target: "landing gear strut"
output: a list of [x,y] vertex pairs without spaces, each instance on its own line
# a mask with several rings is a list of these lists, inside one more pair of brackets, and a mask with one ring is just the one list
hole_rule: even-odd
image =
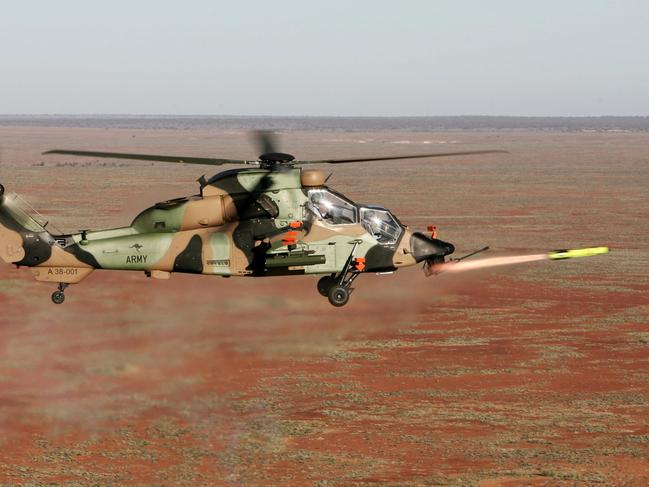
[[337,275],[326,276],[320,279],[318,283],[318,290],[322,295],[327,296],[328,300],[333,306],[340,307],[344,306],[348,302],[353,289],[351,286],[354,281],[360,274],[364,266],[355,263],[354,254],[357,247],[362,241],[356,240],[348,258],[341,272]]
[[51,297],[52,300],[54,304],[62,304],[65,300],[65,296],[64,292],[68,285],[67,283],[59,283],[58,290],[53,293]]

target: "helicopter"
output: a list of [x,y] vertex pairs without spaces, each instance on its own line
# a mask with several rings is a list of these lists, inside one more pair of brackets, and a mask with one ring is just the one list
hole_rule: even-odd
[[272,133],[257,132],[262,152],[256,160],[248,160],[56,149],[42,153],[97,158],[105,158],[220,166],[225,165],[255,166],[225,170],[207,179],[202,175],[198,194],[160,202],[142,211],[129,226],[70,234],[49,231],[29,210],[15,193],[7,193],[0,184],[0,258],[8,263],[31,268],[36,280],[59,285],[51,297],[53,304],[63,304],[68,285],[80,283],[96,270],[139,271],[154,279],[169,279],[174,272],[229,277],[239,276],[252,277],[299,275],[321,275],[316,288],[333,306],[341,307],[348,303],[356,279],[363,273],[391,273],[401,268],[422,263],[427,276],[434,273],[434,268],[455,251],[454,244],[438,239],[434,227],[429,227],[430,234],[412,230],[383,206],[358,204],[327,185],[329,178],[324,171],[301,166],[507,153],[502,150],[480,150],[343,159],[297,160],[293,155],[278,151]]

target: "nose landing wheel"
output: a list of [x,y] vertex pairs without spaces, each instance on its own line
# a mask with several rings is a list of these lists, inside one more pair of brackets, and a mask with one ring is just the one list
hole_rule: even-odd
[[64,292],[68,285],[68,284],[64,283],[60,283],[58,287],[58,290],[53,293],[51,297],[53,303],[58,305],[63,303],[65,300],[65,294]]

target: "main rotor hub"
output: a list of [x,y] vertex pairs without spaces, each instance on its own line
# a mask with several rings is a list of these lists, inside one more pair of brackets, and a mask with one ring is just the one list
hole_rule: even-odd
[[290,154],[277,152],[272,152],[268,153],[265,153],[259,156],[259,160],[265,163],[289,163],[295,160],[294,156]]

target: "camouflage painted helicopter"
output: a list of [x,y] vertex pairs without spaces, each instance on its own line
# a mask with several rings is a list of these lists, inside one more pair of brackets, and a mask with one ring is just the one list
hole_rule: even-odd
[[0,257],[8,263],[30,267],[38,281],[58,283],[58,288],[51,296],[55,304],[64,303],[66,286],[80,282],[97,269],[140,271],[153,278],[167,279],[175,272],[222,276],[269,276],[303,274],[323,274],[316,288],[333,306],[342,307],[348,302],[354,280],[364,272],[392,272],[402,267],[423,263],[428,272],[456,250],[452,244],[406,227],[386,208],[373,205],[359,205],[326,185],[328,179],[323,171],[298,167],[313,164],[333,164],[497,153],[506,151],[485,150],[383,157],[297,161],[292,155],[276,151],[271,133],[258,133],[263,152],[255,161],[227,159],[67,150],[53,150],[43,153],[78,156],[211,165],[253,165],[257,167],[226,170],[208,179],[201,177],[199,194],[158,203],[142,212],[126,227],[72,234],[52,234],[20,205],[18,195],[6,193],[0,185]]

